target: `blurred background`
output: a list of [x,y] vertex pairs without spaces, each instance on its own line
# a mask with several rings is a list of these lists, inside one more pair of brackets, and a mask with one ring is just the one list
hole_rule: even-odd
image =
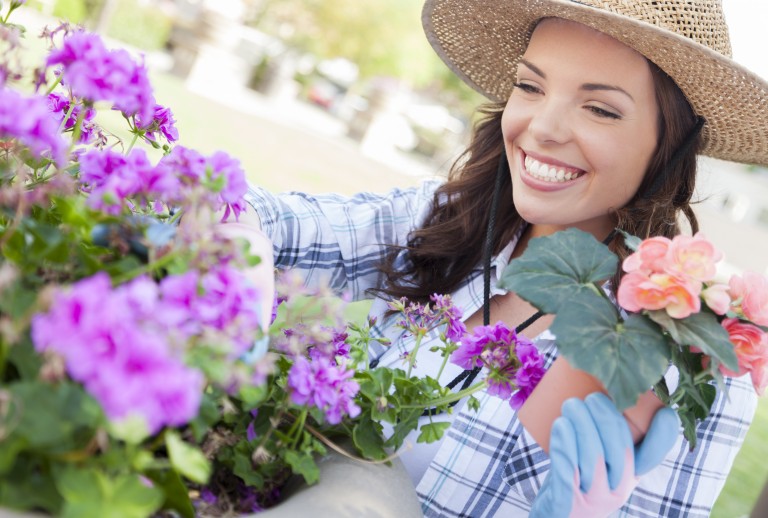
[[[31,0],[13,16],[36,34],[43,27],[65,19],[102,34],[111,46],[121,46],[145,57],[159,103],[173,109],[182,144],[207,154],[221,149],[240,159],[251,181],[275,191],[339,192],[349,194],[363,190],[379,191],[416,184],[429,176],[445,175],[466,142],[482,97],[462,84],[439,60],[425,39],[421,27],[419,0]],[[704,233],[725,252],[727,273],[748,269],[768,274],[768,169],[702,158],[696,211]],[[768,403],[762,398],[755,420],[712,517],[747,517],[768,476],[768,466],[761,455],[768,450]],[[768,3],[724,0],[724,6],[731,29],[735,58],[766,78],[768,66],[760,40],[761,29],[768,20]]]

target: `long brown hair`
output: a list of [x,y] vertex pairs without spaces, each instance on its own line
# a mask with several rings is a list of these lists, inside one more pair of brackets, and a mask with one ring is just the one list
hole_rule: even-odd
[[[406,247],[395,247],[380,268],[387,279],[382,293],[392,297],[407,297],[412,301],[426,302],[433,293],[452,293],[464,282],[470,273],[481,265],[491,202],[499,160],[503,151],[501,120],[504,104],[496,103],[480,108],[481,117],[474,129],[470,145],[453,165],[446,182],[435,191],[432,207],[422,227],[411,232]],[[657,147],[646,174],[636,194],[625,207],[614,209],[618,228],[638,237],[660,236],[671,237],[680,233],[680,215],[686,218],[691,232],[698,231],[698,223],[690,205],[696,176],[696,156],[702,142],[699,134],[689,135],[698,121],[684,95],[668,75],[650,62],[659,113]],[[511,203],[501,202],[498,209],[493,240],[493,254],[499,253],[525,223]],[[500,200],[512,200],[511,178],[507,173],[501,183]],[[618,234],[610,246],[622,259],[630,253]],[[407,251],[405,265],[395,259],[403,250]],[[687,137],[695,138],[692,145],[681,148]],[[620,270],[613,281],[617,283],[621,275]],[[674,156],[680,150],[682,156]]]

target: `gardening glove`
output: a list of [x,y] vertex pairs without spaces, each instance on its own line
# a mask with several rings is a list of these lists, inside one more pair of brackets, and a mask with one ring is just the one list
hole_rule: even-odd
[[645,437],[636,448],[633,443],[627,422],[609,398],[601,393],[592,393],[583,401],[574,397],[563,404],[562,415],[555,420],[551,433],[550,452],[551,468],[534,502],[530,515],[534,518],[573,517],[597,518],[606,516],[620,508],[627,500],[642,476],[660,463],[675,443],[679,428],[679,421],[675,412],[666,406],[656,413]]

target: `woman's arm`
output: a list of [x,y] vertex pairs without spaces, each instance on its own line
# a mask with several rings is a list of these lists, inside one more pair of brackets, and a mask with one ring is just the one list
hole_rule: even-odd
[[366,298],[366,289],[380,286],[382,278],[378,268],[392,245],[404,245],[410,232],[421,223],[431,205],[434,191],[442,180],[425,181],[421,186],[407,189],[395,189],[385,194],[363,193],[352,196],[343,196],[336,194],[312,195],[304,193],[273,194],[256,187],[251,187],[245,198],[253,209],[264,232],[272,241],[275,266],[280,269],[291,270],[301,275],[308,286],[328,285],[337,292],[347,292],[356,300]]

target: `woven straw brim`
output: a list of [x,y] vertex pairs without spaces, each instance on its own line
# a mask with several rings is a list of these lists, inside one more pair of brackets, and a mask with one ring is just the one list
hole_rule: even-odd
[[[512,91],[518,62],[524,52],[537,21],[546,17],[556,17],[575,21],[609,35],[641,53],[669,75],[685,94],[695,112],[707,120],[703,131],[704,145],[701,154],[725,160],[768,166],[768,83],[731,59],[689,38],[645,22],[566,0],[426,0],[422,20],[428,41],[453,72],[474,89],[494,101],[505,101]],[[726,30],[724,52],[731,53]]]

